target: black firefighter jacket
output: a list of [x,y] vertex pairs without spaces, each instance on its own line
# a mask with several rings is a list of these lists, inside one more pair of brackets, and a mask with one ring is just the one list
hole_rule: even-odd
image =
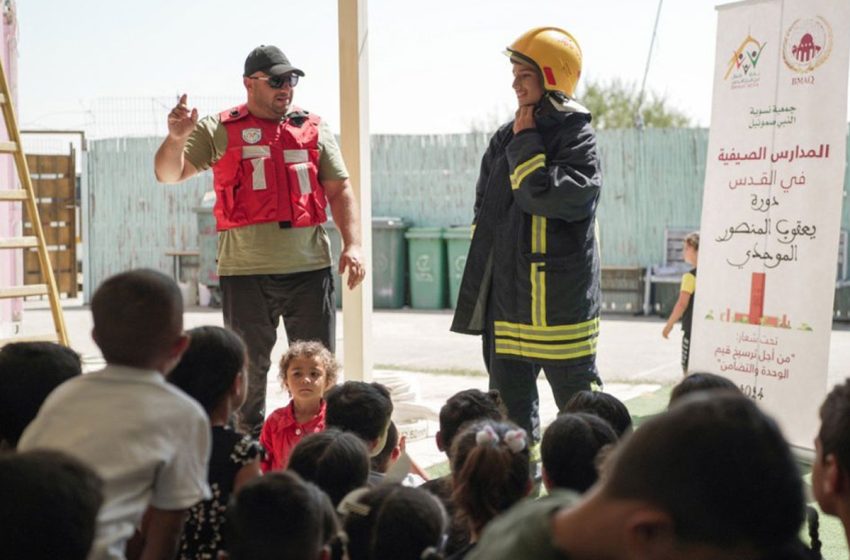
[[476,188],[474,230],[451,331],[468,334],[480,334],[486,330],[494,336],[496,355],[544,364],[575,365],[594,362],[599,328],[600,294],[600,267],[598,245],[595,234],[595,214],[601,189],[601,172],[590,114],[578,112],[560,112],[544,102],[536,115],[536,127],[513,135],[512,122],[502,126],[493,137],[483,158]]

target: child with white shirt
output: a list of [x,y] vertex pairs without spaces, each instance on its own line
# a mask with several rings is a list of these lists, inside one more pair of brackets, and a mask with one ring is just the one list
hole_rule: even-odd
[[126,544],[149,508],[143,533],[141,557],[171,559],[175,554],[188,508],[208,497],[207,468],[210,451],[210,424],[202,407],[179,389],[166,382],[164,377],[177,363],[190,341],[183,331],[183,303],[179,288],[171,278],[156,271],[141,269],[118,274],[105,280],[94,294],[91,305],[94,322],[92,334],[108,365],[102,370],[74,378],[53,392],[22,436],[18,450],[51,449],[66,452],[92,467],[104,482],[104,501],[98,517],[97,531],[90,560],[124,559]]

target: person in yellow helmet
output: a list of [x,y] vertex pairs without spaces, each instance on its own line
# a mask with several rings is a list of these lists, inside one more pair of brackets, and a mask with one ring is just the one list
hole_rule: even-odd
[[456,332],[482,335],[485,364],[490,377],[490,387],[500,391],[511,419],[525,429],[535,441],[540,441],[539,402],[536,379],[543,368],[560,410],[577,391],[589,389],[594,381],[601,384],[595,363],[600,311],[599,253],[594,226],[602,179],[591,115],[574,97],[581,70],[582,51],[573,36],[558,27],[534,28],[518,38],[506,51],[512,64],[514,90],[518,105],[514,119],[496,131],[482,160],[474,208],[474,231],[451,330]]

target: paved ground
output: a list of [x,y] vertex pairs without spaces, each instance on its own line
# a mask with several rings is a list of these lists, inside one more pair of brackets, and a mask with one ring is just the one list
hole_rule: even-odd
[[[407,421],[407,431],[411,437],[410,454],[424,467],[443,461],[433,442],[433,436],[436,431],[436,413],[448,397],[460,390],[471,387],[486,388],[487,381],[483,367],[479,337],[450,333],[451,311],[428,312],[400,310],[396,311],[376,311],[373,316],[373,351],[376,379],[393,386],[398,422]],[[657,317],[640,317],[605,315],[602,322],[598,358],[598,364],[607,390],[626,402],[675,383],[681,376],[679,361],[679,335],[665,341],[660,334],[664,321]],[[65,316],[72,347],[82,354],[88,369],[97,368],[103,361],[90,336],[91,318],[89,309],[72,299],[65,304]],[[850,362],[850,329],[839,324],[832,334],[830,377],[833,382],[847,376]],[[23,327],[23,333],[43,333],[52,331],[51,318],[45,302],[28,302]],[[222,325],[221,310],[196,307],[188,309],[185,318],[186,328],[204,325]],[[274,375],[269,375],[268,410],[285,405],[288,398]],[[540,381],[541,408],[544,424],[552,419],[557,411],[545,381]],[[273,351],[273,361],[278,360],[286,348],[285,333],[281,327],[278,342]],[[339,332],[337,348],[342,349],[343,332]]]

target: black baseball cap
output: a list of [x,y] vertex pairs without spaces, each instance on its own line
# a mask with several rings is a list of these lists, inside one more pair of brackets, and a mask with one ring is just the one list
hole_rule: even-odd
[[249,76],[256,72],[261,71],[270,76],[275,76],[290,73],[294,73],[300,76],[305,76],[303,71],[292,66],[289,60],[286,56],[279,48],[269,45],[260,45],[249,54],[245,61],[244,76]]

